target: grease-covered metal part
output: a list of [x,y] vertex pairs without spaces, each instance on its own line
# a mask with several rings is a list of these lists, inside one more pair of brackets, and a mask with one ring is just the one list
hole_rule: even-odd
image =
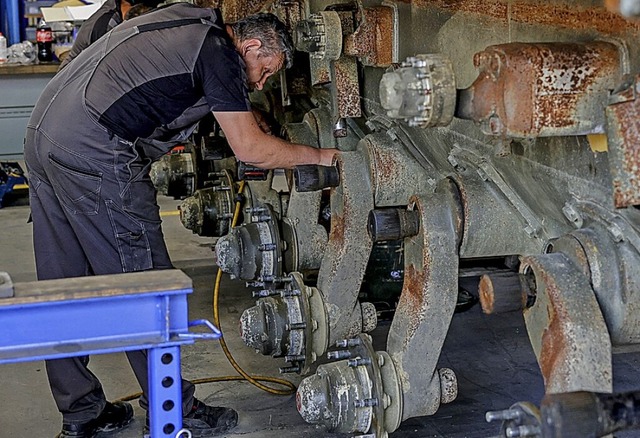
[[305,286],[302,275],[298,273],[293,273],[289,276],[291,281],[287,283],[284,289],[276,290],[263,290],[254,295],[265,296],[257,301],[256,306],[245,310],[241,317],[241,337],[246,344],[263,354],[278,357],[284,356],[286,362],[290,362],[290,367],[304,373],[308,371],[308,367],[316,361],[317,357],[325,353],[328,343],[328,320],[326,310],[321,296],[315,288]]
[[610,99],[610,103],[606,110],[607,120],[607,132],[609,156],[609,162],[613,185],[615,206],[621,208],[640,204],[640,76],[633,77],[629,76],[614,92]]
[[269,204],[262,207],[254,207],[249,210],[251,217],[251,222],[232,229],[228,234],[221,237],[216,244],[216,253],[218,266],[224,272],[228,273],[232,279],[252,280],[262,277],[276,277],[282,275],[282,243],[275,213]]
[[399,69],[388,72],[383,75],[379,85],[380,101],[388,116],[394,119],[402,119],[412,126],[423,128],[448,125],[453,118],[456,106],[456,83],[451,61],[445,56],[437,54],[409,56],[401,65]]
[[372,434],[371,436],[385,437],[399,426],[403,400],[401,394],[399,379],[392,358],[385,352],[375,352],[372,346],[370,336],[362,334],[355,338],[342,341],[342,345],[349,349],[333,352],[332,357],[348,357],[348,359],[319,366],[315,374],[302,381],[296,394],[296,403],[299,412],[306,422],[325,426],[329,432],[352,433],[356,432]]
[[491,46],[474,56],[474,64],[480,73],[475,82],[468,88],[459,92],[456,113],[457,117],[474,120],[485,134],[524,138],[552,136],[581,135],[604,132],[605,123],[604,112],[610,90],[614,88],[624,72],[622,62],[625,56],[623,47],[609,42],[592,42],[588,43],[513,43]]
[[180,219],[185,228],[192,230],[195,233],[202,236],[222,236],[228,233],[231,225],[233,214],[236,192],[235,183],[230,171],[226,170],[221,178],[221,184],[217,186],[209,188],[197,190],[193,196],[185,199],[179,206],[180,215]]
[[524,311],[526,327],[544,379],[547,393],[556,393],[580,390],[589,390],[599,392],[612,392],[611,342],[604,319],[594,292],[588,280],[577,266],[565,255],[560,252],[540,255],[523,257],[520,270],[525,275],[530,269],[535,276],[536,292],[535,304]]
[[150,171],[150,177],[154,185],[159,193],[179,199],[193,195],[197,188],[196,165],[193,154],[185,151],[177,153],[171,153],[163,155],[160,159],[152,164]]

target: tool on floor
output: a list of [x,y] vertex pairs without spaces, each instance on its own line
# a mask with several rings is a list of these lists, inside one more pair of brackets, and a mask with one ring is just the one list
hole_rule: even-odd
[[18,162],[0,161],[0,209],[4,206],[9,198],[14,198],[17,196],[24,196],[28,194],[28,189],[27,180],[21,167]]
[[[207,320],[188,321],[187,295],[192,292],[192,281],[180,270],[162,270],[157,271],[62,279],[12,284],[7,274],[0,275],[0,322],[0,364],[145,349],[148,350],[150,431],[154,438],[182,438],[191,436],[190,432],[182,428],[180,361],[180,346],[194,343],[198,339],[218,339],[222,333]],[[188,331],[190,327],[205,325],[210,331],[196,333]]]
[[486,413],[486,421],[502,420],[501,437],[513,438],[519,437],[566,438],[594,438],[603,437],[618,431],[633,429],[640,429],[640,391],[612,394],[580,391],[567,393],[548,394],[543,398],[540,410],[531,403],[517,403],[507,410],[501,411],[491,411]]

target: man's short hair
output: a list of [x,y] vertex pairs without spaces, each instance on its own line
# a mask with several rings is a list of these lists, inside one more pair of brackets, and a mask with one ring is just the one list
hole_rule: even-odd
[[286,69],[292,66],[294,48],[293,41],[285,26],[274,14],[266,13],[258,13],[244,18],[231,25],[238,41],[244,41],[250,39],[257,39],[261,41],[262,45],[260,49],[260,53],[267,56],[271,56],[280,53],[284,54],[284,65]]

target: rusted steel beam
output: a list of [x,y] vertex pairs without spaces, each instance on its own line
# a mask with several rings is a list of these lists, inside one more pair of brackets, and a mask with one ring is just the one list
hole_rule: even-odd
[[582,30],[594,30],[601,33],[621,35],[628,33],[636,33],[640,31],[640,23],[636,21],[630,21],[619,15],[606,9],[602,6],[590,7],[580,7],[568,2],[564,4],[548,2],[490,0],[468,0],[462,1],[440,0],[416,0],[411,3],[418,8],[426,8],[435,7],[441,9],[446,13],[454,14],[460,12],[481,15],[500,20],[506,23],[513,22],[526,24],[550,26],[561,29]]
[[535,275],[536,295],[535,304],[524,312],[526,327],[544,379],[546,393],[556,393],[586,390],[600,392],[612,392],[612,380],[611,343],[605,322],[591,285],[580,269],[561,252],[541,255],[523,257],[520,269],[523,275]]
[[606,110],[608,126],[607,132],[609,149],[609,164],[612,177],[615,207],[621,208],[640,204],[640,97],[640,75],[634,78],[630,77],[618,89],[611,98],[613,102]]
[[338,118],[357,117],[361,116],[360,94],[357,62],[354,57],[343,56],[338,59],[331,62],[331,69],[330,67],[332,86],[332,99],[334,106],[334,115]]
[[606,42],[584,43],[514,43],[491,46],[474,56],[474,63],[480,72],[479,76],[469,88],[460,92],[457,113],[459,117],[477,121],[485,134],[527,138],[545,136],[579,135],[604,132],[604,110],[610,93],[622,76],[619,46]]
[[378,7],[366,8],[359,11],[356,16],[356,19],[359,24],[354,32],[346,37],[344,41],[344,52],[346,55],[355,56],[359,58],[363,65],[378,67],[388,67],[393,62],[395,29],[393,8],[384,6],[378,6]]

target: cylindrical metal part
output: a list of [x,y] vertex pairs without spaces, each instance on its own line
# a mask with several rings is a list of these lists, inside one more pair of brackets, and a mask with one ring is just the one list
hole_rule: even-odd
[[415,211],[410,211],[405,209],[393,208],[387,209],[377,209],[370,212],[368,218],[368,230],[371,237],[374,242],[397,240],[416,235],[419,232],[420,222],[419,212]]
[[635,392],[612,394],[585,392],[575,392],[571,393],[547,394],[541,403],[542,427],[542,435],[546,438],[577,437],[601,437],[617,431],[640,428],[640,392]]
[[340,182],[339,174],[337,168],[333,166],[304,165],[294,167],[294,178],[296,190],[299,192],[310,192],[338,186]]
[[240,318],[241,328],[241,337],[245,344],[255,349],[263,355],[281,356],[284,351],[286,316],[286,308],[282,301],[269,297],[259,300],[255,306],[245,310]]
[[611,91],[619,81],[623,73],[621,66],[621,48],[610,42],[597,41],[585,43],[513,43],[491,46],[475,55],[474,64],[480,71],[479,77],[469,88],[460,92],[456,116],[477,121],[485,134],[526,138],[550,136],[582,135],[603,132],[605,124],[604,111]]
[[485,274],[481,276],[478,288],[479,298],[483,313],[488,314],[496,314],[519,310],[523,309],[526,302],[526,294],[523,298],[520,276],[517,272],[503,272],[505,273]]

